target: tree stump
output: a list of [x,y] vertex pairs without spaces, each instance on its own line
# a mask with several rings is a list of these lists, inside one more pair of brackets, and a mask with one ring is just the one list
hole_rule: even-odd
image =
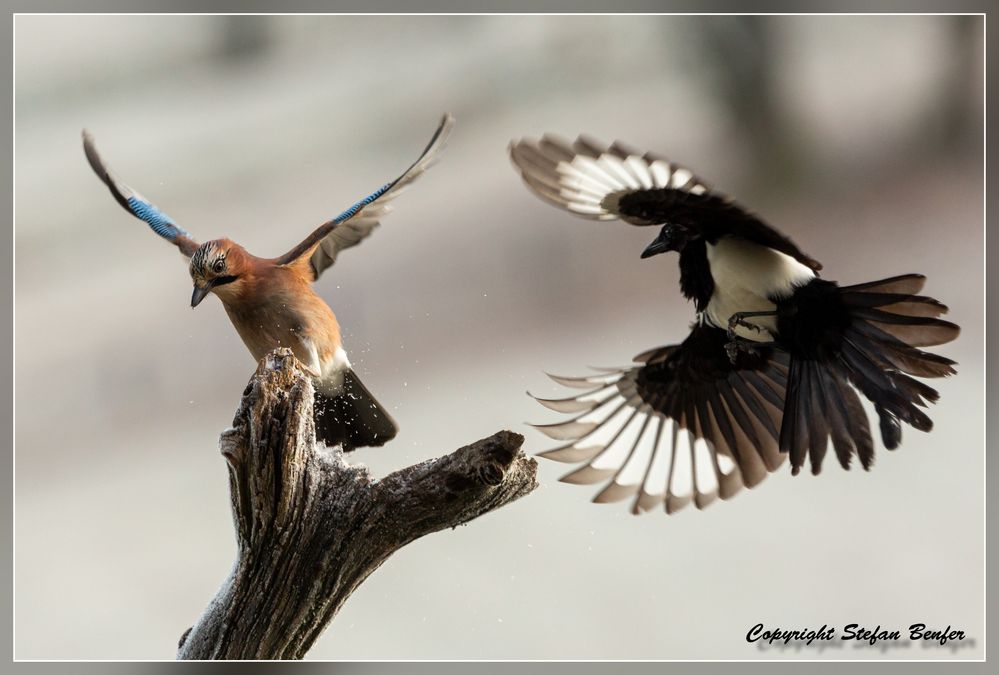
[[424,461],[375,481],[365,467],[348,465],[340,448],[316,447],[314,436],[312,382],[288,349],[277,349],[262,360],[244,393],[232,427],[221,435],[220,449],[228,464],[231,495],[238,549],[233,571],[194,626],[180,638],[178,659],[301,659],[355,589],[397,549],[426,534],[455,527],[528,494],[537,487],[536,462],[522,453],[523,436],[504,430],[440,458]]

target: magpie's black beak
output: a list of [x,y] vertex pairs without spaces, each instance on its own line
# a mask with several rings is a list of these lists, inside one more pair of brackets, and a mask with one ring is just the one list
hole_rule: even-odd
[[191,302],[191,307],[194,308],[208,295],[213,285],[210,283],[203,287],[196,284],[194,286]]
[[641,255],[642,259],[670,251],[677,250],[679,243],[670,228],[663,228],[657,238],[645,248]]

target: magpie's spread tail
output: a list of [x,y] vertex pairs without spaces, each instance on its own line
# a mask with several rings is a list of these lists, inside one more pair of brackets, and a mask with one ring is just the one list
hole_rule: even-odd
[[797,474],[808,455],[814,474],[819,472],[829,437],[840,464],[848,469],[851,456],[856,453],[865,470],[873,463],[874,450],[865,414],[853,386],[874,404],[880,423],[881,440],[887,449],[895,449],[900,443],[902,422],[922,431],[930,431],[932,422],[922,409],[939,398],[938,392],[913,377],[944,377],[955,373],[954,361],[918,348],[946,343],[958,337],[959,326],[938,318],[948,308],[934,299],[919,295],[926,278],[921,275],[911,274],[841,288],[831,281],[816,280],[798,290],[779,310],[779,332],[792,353],[779,449],[790,454],[793,472]]
[[316,390],[314,402],[314,421],[317,441],[329,446],[340,444],[346,453],[358,447],[381,446],[396,436],[398,427],[391,416],[380,404],[352,370],[348,369],[344,372],[343,392],[334,397],[328,397]]

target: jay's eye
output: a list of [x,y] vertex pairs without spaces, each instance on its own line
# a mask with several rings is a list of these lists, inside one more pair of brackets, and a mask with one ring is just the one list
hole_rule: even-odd
[[213,272],[220,273],[224,271],[225,267],[224,261],[220,259],[216,261],[213,265]]

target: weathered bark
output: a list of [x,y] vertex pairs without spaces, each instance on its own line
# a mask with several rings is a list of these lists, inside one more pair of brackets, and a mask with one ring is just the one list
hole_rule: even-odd
[[460,525],[529,493],[536,487],[536,462],[521,453],[522,436],[505,430],[437,459],[428,460],[375,481],[364,467],[348,466],[340,449],[316,447],[314,440],[312,383],[289,351],[281,348],[262,361],[244,393],[232,427],[221,435],[221,451],[228,462],[238,553],[232,572],[197,623],[180,638],[179,659],[301,659],[358,585],[398,548],[424,535]]

